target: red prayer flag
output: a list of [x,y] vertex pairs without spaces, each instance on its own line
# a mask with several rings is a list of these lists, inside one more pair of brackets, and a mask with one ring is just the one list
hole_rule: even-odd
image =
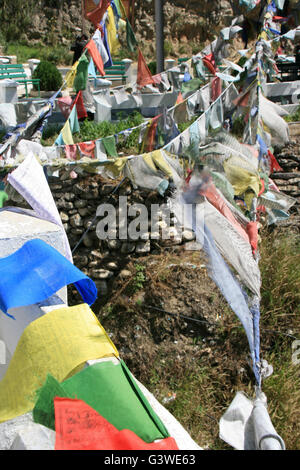
[[95,146],[95,141],[89,141],[91,142],[86,142],[78,143],[78,145],[82,154],[89,157],[94,158],[95,156],[94,152]]
[[65,145],[65,149],[66,157],[70,160],[76,160],[77,154],[77,145],[75,144],[73,145]]
[[250,95],[250,91],[249,91],[245,93],[240,95],[235,99],[234,98],[233,103],[235,106],[239,106],[246,107],[248,104]]
[[216,69],[214,56],[211,52],[211,54],[207,55],[206,56],[202,58],[203,63],[211,72],[214,76],[216,73]]
[[58,103],[60,110],[63,115],[65,119],[68,119],[70,113],[72,108],[72,99],[70,96],[66,96],[58,99]]
[[176,105],[182,103],[184,100],[181,92],[179,90],[179,93],[176,101]]
[[222,83],[220,78],[218,77],[216,77],[212,80],[211,85],[211,101],[213,102],[220,96],[222,89]]
[[283,171],[283,170],[280,166],[275,157],[271,152],[272,151],[268,150],[268,154],[270,165],[270,171],[271,175],[274,171]]
[[87,19],[87,13],[89,13],[96,9],[97,7],[97,3],[93,0],[83,0],[83,4],[84,14]]
[[146,63],[142,53],[139,48],[138,61],[137,81],[137,85],[141,88],[149,84],[155,84],[155,80],[154,80],[148,67]]
[[257,223],[253,221],[254,222],[249,222],[246,227],[246,231],[247,231],[249,237],[250,245],[251,245],[253,254],[256,252],[258,244],[258,230]]
[[132,431],[125,429],[120,431],[97,412],[82,400],[58,397],[54,397],[56,442],[55,443],[55,450],[179,450],[175,440],[171,437],[164,439],[160,442],[146,443]]
[[91,39],[86,46],[86,47],[94,62],[100,74],[103,76],[105,75],[104,68],[103,60],[93,39]]
[[86,13],[86,18],[93,24],[95,28],[97,28],[105,13],[107,9],[110,5],[110,0],[102,0],[100,5],[96,8],[93,10]]
[[74,105],[76,105],[76,107],[78,119],[84,118],[88,117],[88,115],[84,105],[82,94],[82,90],[80,90],[77,95],[71,107],[71,111]]

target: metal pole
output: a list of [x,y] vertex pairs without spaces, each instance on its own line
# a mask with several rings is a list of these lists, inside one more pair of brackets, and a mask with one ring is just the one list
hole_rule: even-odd
[[157,65],[156,72],[159,73],[164,70],[164,31],[163,33],[164,25],[163,4],[164,0],[155,0],[155,15],[156,37],[156,59]]

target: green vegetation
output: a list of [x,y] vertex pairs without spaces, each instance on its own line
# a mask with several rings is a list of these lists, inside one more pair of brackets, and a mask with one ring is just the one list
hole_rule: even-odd
[[46,48],[44,44],[27,45],[27,43],[17,42],[8,42],[5,47],[5,55],[13,55],[17,56],[17,63],[26,63],[30,59],[35,58],[40,60],[44,60],[52,62],[56,65],[71,65],[73,55],[67,47],[63,45],[47,46]]
[[59,90],[63,82],[62,76],[61,74],[53,63],[46,61],[41,61],[34,71],[32,77],[34,79],[40,79],[40,89],[46,91],[52,91]]
[[174,51],[172,42],[168,40],[165,40],[164,43],[164,52],[165,56],[169,56],[174,54]]
[[34,14],[36,2],[33,0],[21,1],[23,0],[14,0],[13,2],[10,0],[2,0],[0,8],[0,21],[2,33],[3,36],[7,42],[12,41],[16,41],[22,39],[23,32],[25,32],[30,27],[32,15]]
[[286,122],[295,122],[300,121],[300,105],[295,112],[293,114],[286,116],[283,117]]
[[[74,143],[89,141],[98,139],[116,134],[124,130],[138,126],[144,121],[143,115],[135,111],[125,119],[121,113],[118,114],[119,122],[111,122],[105,121],[97,123],[86,119],[81,124],[79,133],[73,135]],[[136,129],[126,138],[120,137],[117,147],[117,151],[138,152],[138,140],[140,129]],[[43,133],[42,140],[42,145],[52,146],[63,126],[53,125],[51,126],[47,126]]]
[[148,63],[148,67],[152,75],[155,75],[156,73],[157,68],[157,64],[156,61],[151,61],[153,62]]

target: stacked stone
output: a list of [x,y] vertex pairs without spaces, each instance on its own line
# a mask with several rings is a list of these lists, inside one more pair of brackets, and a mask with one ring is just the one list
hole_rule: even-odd
[[[48,182],[58,209],[72,249],[78,244],[84,234],[86,234],[74,252],[74,264],[96,282],[99,292],[104,296],[107,292],[107,281],[113,277],[119,275],[124,278],[132,274],[126,270],[122,269],[123,262],[125,258],[144,256],[149,253],[159,253],[161,249],[173,250],[181,249],[183,245],[194,243],[195,236],[193,232],[188,230],[183,230],[180,237],[178,232],[181,228],[171,213],[171,228],[165,228],[165,222],[161,219],[155,227],[155,234],[157,238],[153,238],[154,233],[151,229],[151,204],[166,204],[167,198],[160,197],[157,192],[132,188],[131,183],[127,180],[118,188],[119,181],[106,181],[98,175],[84,174],[79,174],[75,180],[71,178],[69,172],[62,172],[59,177],[49,177]],[[148,232],[142,233],[138,240],[127,239],[123,240],[119,239],[120,224],[123,220],[119,205],[119,196],[127,196],[127,209],[134,204],[143,204],[148,210]],[[115,208],[117,216],[116,239],[99,240],[96,232],[97,224],[103,217],[96,217],[98,205],[110,202]],[[137,214],[132,217],[127,216],[127,225],[139,215]],[[168,230],[170,236],[167,240],[165,235]],[[162,232],[163,227],[166,231],[163,239]]]
[[296,199],[296,204],[288,211],[292,216],[283,223],[286,226],[292,225],[300,228],[300,143],[293,142],[284,148],[280,150],[280,152],[276,154],[276,158],[283,171],[281,172],[275,172],[272,174],[272,178],[280,191]]

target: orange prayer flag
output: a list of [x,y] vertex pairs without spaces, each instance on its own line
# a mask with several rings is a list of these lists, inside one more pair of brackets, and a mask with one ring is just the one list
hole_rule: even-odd
[[176,105],[182,103],[184,100],[181,92],[179,92],[176,102]]
[[86,47],[94,62],[100,74],[103,76],[105,75],[104,68],[103,60],[93,39],[91,39],[86,46]]

